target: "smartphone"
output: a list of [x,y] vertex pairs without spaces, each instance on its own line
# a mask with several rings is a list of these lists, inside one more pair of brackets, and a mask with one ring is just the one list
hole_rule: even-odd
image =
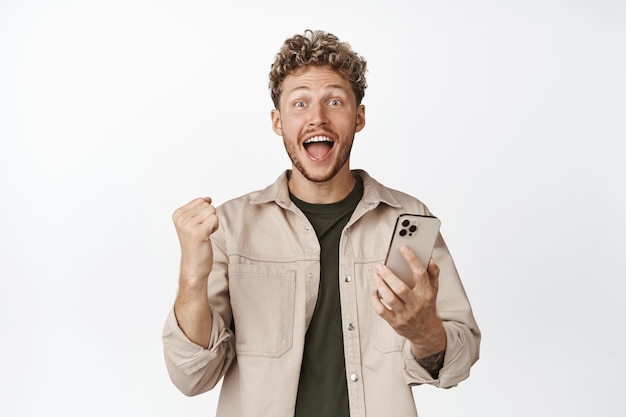
[[440,220],[433,216],[409,214],[401,214],[397,218],[385,261],[385,265],[397,276],[411,288],[414,288],[415,283],[412,273],[407,263],[400,253],[400,247],[405,245],[411,248],[416,254],[418,258],[424,266],[428,266],[440,228]]

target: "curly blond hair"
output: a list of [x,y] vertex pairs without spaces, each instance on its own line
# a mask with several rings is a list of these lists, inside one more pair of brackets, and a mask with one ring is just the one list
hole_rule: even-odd
[[356,98],[357,105],[361,104],[367,85],[365,76],[366,68],[366,62],[364,58],[352,50],[348,43],[339,41],[338,37],[328,32],[306,30],[302,36],[298,34],[286,40],[277,54],[269,74],[269,89],[274,106],[278,109],[282,85],[285,78],[299,69],[311,66],[328,66],[337,71],[350,82]]

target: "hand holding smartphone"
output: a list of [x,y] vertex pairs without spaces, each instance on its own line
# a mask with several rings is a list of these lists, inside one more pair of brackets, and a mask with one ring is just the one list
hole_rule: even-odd
[[418,215],[412,214],[402,214],[398,216],[391,240],[386,258],[385,265],[411,289],[416,285],[409,266],[400,253],[400,247],[405,245],[411,248],[415,253],[422,264],[427,267],[434,248],[434,245],[439,232],[440,224],[440,220],[433,216]]

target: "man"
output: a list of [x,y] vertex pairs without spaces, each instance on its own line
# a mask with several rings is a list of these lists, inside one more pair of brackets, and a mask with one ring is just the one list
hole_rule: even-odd
[[173,217],[182,252],[178,294],[164,329],[163,339],[166,364],[174,384],[188,396],[211,390],[224,376],[217,413],[221,417],[417,416],[411,387],[422,383],[451,388],[467,377],[471,366],[478,358],[480,334],[451,257],[440,235],[428,265],[422,265],[412,251],[404,249],[402,255],[412,270],[415,286],[411,289],[382,264],[398,213],[431,214],[418,199],[380,185],[364,171],[350,169],[350,153],[355,135],[365,126],[365,109],[361,102],[366,86],[366,61],[330,33],[306,31],[285,41],[270,71],[270,89],[275,108],[271,112],[272,129],[282,137],[293,168],[284,172],[273,185],[213,208],[210,198],[198,198],[175,211]]

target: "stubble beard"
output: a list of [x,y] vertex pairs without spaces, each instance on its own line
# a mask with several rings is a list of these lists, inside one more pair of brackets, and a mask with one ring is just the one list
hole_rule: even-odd
[[354,138],[354,134],[353,134],[349,144],[341,149],[331,170],[325,175],[316,176],[307,170],[298,156],[299,142],[294,146],[293,141],[289,141],[283,138],[283,142],[288,155],[294,167],[308,180],[312,182],[319,183],[327,182],[328,181],[335,177],[335,176],[349,160],[352,146]]

